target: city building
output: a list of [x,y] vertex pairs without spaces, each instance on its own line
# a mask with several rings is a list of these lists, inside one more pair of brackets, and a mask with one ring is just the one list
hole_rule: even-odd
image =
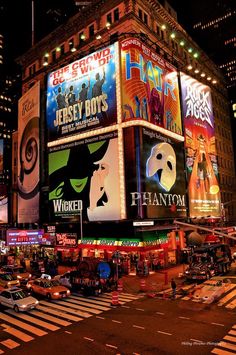
[[75,15],[37,43],[17,60],[22,69],[22,95],[18,107],[18,156],[17,160],[18,194],[17,218],[19,228],[38,224],[45,229],[45,239],[54,237],[57,251],[66,254],[83,252],[83,256],[111,257],[115,251],[153,255],[165,266],[179,261],[180,250],[184,245],[184,235],[181,230],[173,233],[175,219],[216,224],[235,221],[236,214],[235,195],[235,172],[228,100],[224,78],[216,66],[178,23],[174,11],[165,9],[158,1],[113,1],[97,0],[80,9]]

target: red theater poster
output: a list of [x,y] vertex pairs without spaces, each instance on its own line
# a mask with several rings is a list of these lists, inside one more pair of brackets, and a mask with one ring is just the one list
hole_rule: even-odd
[[130,38],[120,42],[121,54],[122,90],[122,111],[123,121],[131,119],[142,119],[175,133],[182,134],[181,115],[180,111],[179,92],[176,68],[162,58],[144,44],[138,38]]
[[218,170],[215,143],[215,138],[214,121],[211,96],[210,88],[187,75],[181,73],[182,106],[183,110],[185,133],[186,165],[187,169],[188,181],[189,203],[190,217],[221,217],[221,212],[220,191],[218,181]]

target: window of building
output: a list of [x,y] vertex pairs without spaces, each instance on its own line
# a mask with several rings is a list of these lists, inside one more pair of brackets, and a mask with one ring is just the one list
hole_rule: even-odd
[[147,26],[148,24],[148,16],[143,10],[139,9],[138,12],[138,16]]
[[72,51],[73,51],[74,47],[74,38],[71,38],[68,43],[69,45],[69,50]]
[[86,38],[85,34],[83,33],[85,32],[80,32],[78,35],[79,45],[82,45],[84,42]]
[[89,25],[89,37],[93,37],[95,33],[95,28],[93,23],[90,27]]
[[53,50],[52,53],[52,61],[55,62],[56,60],[56,50]]
[[60,51],[61,55],[64,55],[65,53],[65,46],[63,43],[60,47]]
[[29,69],[29,75],[31,76],[35,74],[36,70],[36,64],[34,64],[30,66]]
[[107,23],[112,24],[112,13],[108,13],[110,14],[107,14],[107,18],[106,19]]
[[114,11],[114,19],[115,23],[117,21],[119,21],[119,10],[117,7]]

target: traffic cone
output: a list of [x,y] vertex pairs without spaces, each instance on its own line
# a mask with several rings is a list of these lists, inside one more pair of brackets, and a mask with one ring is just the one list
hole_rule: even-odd
[[111,304],[112,306],[116,306],[120,305],[119,300],[119,293],[117,291],[113,291],[112,294],[112,300]]
[[140,292],[145,292],[146,290],[146,280],[145,279],[141,279],[140,282]]

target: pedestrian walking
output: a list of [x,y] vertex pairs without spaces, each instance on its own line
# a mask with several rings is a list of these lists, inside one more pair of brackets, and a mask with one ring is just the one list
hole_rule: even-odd
[[171,281],[172,294],[172,298],[175,299],[176,297],[176,286],[177,288],[175,280],[172,278]]

